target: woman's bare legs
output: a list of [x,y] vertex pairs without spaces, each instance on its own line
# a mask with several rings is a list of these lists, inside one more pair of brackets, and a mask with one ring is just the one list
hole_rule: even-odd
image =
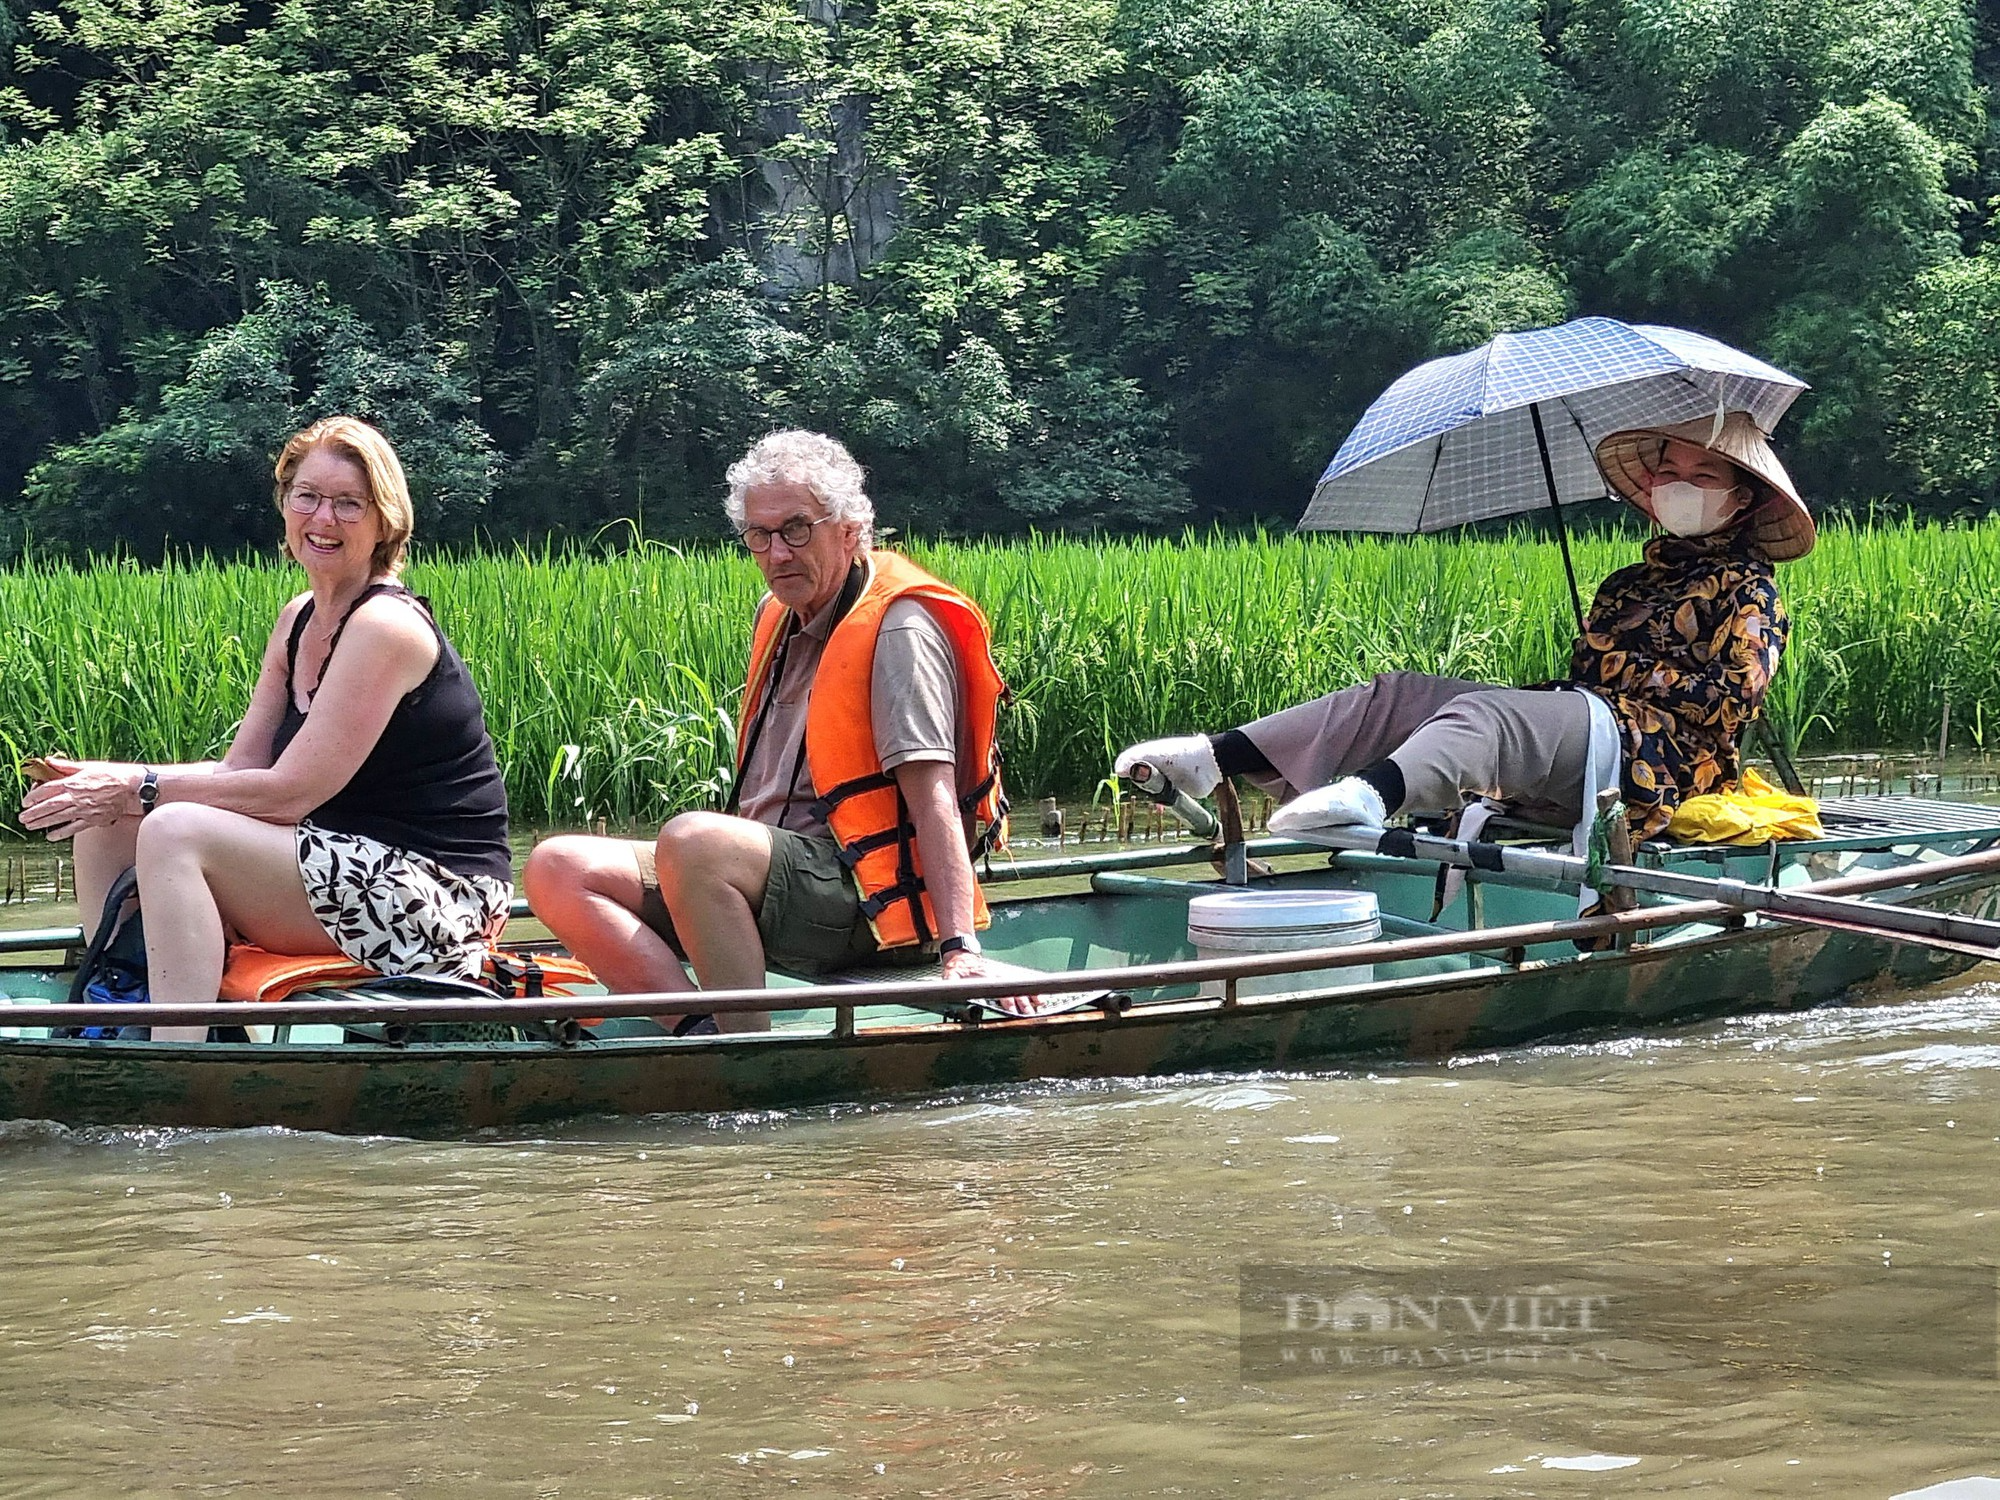
[[118,876],[135,864],[139,819],[135,817],[79,832],[73,842],[74,882],[85,941],[94,938],[109,889]]
[[[137,840],[136,859],[146,923],[149,987],[154,1003],[202,1003],[216,999],[230,930],[271,951],[294,954],[334,954],[340,952],[312,911],[297,866],[294,829],[196,803],[173,803],[162,806],[142,822]],[[206,1028],[153,1028],[156,1040],[202,1040]]]

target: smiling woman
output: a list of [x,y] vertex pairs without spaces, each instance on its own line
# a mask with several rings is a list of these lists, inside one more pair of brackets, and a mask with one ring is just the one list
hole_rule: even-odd
[[[77,892],[88,934],[121,872],[135,867],[146,913],[150,993],[161,1003],[214,999],[232,935],[282,954],[341,954],[390,975],[416,972],[470,975],[505,918],[511,892],[505,794],[477,690],[424,602],[397,581],[413,523],[407,483],[393,448],[378,430],[352,417],[332,417],[294,435],[276,461],[273,488],[289,555],[303,567],[310,588],[285,604],[271,633],[251,700],[229,749],[220,762],[159,766],[46,758],[53,777],[25,798],[21,823],[54,839],[74,837]],[[159,1028],[156,1040],[199,1040],[203,1034]]]

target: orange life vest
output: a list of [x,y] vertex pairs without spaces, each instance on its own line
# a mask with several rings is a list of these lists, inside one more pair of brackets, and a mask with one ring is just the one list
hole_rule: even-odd
[[[988,625],[976,603],[897,553],[873,551],[868,583],[829,635],[815,675],[806,715],[805,752],[818,816],[824,819],[855,883],[879,947],[890,948],[926,943],[943,935],[924,880],[909,812],[894,777],[883,769],[874,741],[871,698],[874,653],[884,614],[897,599],[914,598],[926,607],[951,642],[958,673],[958,731],[966,762],[958,766],[959,803],[973,859],[1005,844],[1007,803],[1001,784],[996,718],[1006,690],[991,656]],[[768,677],[791,616],[787,609],[767,597],[756,619],[744,704],[746,724],[770,687]],[[973,885],[974,923],[981,929],[991,918],[976,878]],[[739,738],[737,773],[741,777],[747,733]]]

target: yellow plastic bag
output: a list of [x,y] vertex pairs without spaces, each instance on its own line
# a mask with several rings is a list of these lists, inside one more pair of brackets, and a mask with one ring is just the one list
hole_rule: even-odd
[[1665,831],[1670,838],[1684,842],[1758,844],[1773,840],[1821,838],[1824,834],[1813,798],[1788,794],[1772,786],[1753,769],[1746,767],[1738,786],[1733,790],[1696,796],[1680,804]]

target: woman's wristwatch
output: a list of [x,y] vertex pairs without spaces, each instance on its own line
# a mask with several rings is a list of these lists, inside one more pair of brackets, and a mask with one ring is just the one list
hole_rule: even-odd
[[939,942],[938,955],[940,960],[957,952],[966,952],[976,955],[983,955],[983,947],[975,934],[959,934],[946,937]]
[[157,803],[159,794],[159,775],[152,767],[146,767],[137,794],[141,818],[150,813]]

